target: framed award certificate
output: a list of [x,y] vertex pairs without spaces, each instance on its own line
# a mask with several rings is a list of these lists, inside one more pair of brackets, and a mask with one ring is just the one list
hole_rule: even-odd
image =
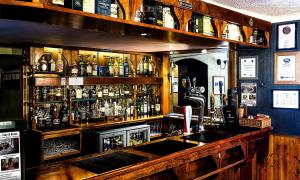
[[291,24],[278,25],[277,32],[278,32],[277,43],[277,48],[278,50],[291,49],[295,49],[296,47],[296,23],[289,23]]
[[299,109],[299,91],[297,90],[273,90],[273,108],[277,108],[294,109]]
[[254,80],[258,78],[258,70],[257,63],[258,57],[256,56],[243,56],[239,57],[239,68],[240,72],[239,77],[241,80],[245,80],[254,79]]

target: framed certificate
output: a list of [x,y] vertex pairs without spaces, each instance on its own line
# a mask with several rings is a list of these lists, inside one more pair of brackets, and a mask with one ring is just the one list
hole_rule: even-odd
[[274,84],[300,84],[300,72],[296,71],[296,70],[300,68],[300,61],[299,63],[300,57],[300,53],[298,52],[279,52],[274,54]]
[[294,109],[299,109],[299,91],[297,90],[273,90],[273,108],[277,108]]
[[291,49],[296,49],[296,23],[289,23],[291,24],[278,25],[277,32],[278,32],[277,43],[277,48],[278,50]]
[[242,56],[240,57],[239,58],[239,78],[242,80],[257,79],[258,77],[258,69],[257,64],[258,56]]

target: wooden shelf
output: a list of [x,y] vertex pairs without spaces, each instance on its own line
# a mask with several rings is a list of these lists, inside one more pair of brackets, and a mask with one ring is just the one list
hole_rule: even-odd
[[53,155],[46,156],[45,154],[44,158],[45,162],[47,160],[55,159],[67,156],[75,155],[76,154],[80,154],[80,150],[74,149],[69,149],[71,150],[64,151],[64,152]]
[[116,121],[104,121],[100,123],[89,123],[79,124],[75,125],[77,124],[74,125],[77,126],[82,129],[90,129],[97,128],[108,127],[121,125],[125,125],[129,124],[145,122],[161,119],[163,119],[163,115],[158,115],[160,116],[155,116],[147,118],[136,119],[132,120]]
[[[99,85],[104,84],[102,85],[115,84],[162,84],[163,80],[163,78],[159,77],[120,77],[116,78],[110,77],[83,77],[83,85]],[[68,85],[68,78],[56,77],[36,77],[35,80],[35,86],[39,87],[40,86],[63,86],[62,81],[65,82],[65,85]]]
[[[56,134],[63,134],[71,132],[74,132],[70,135],[79,134],[78,131],[79,133],[81,129],[77,127],[72,127],[70,128],[62,129],[58,130],[48,131],[42,131],[35,129],[33,131],[37,132],[43,136],[51,135]],[[68,133],[67,135],[69,135]]]
[[[173,29],[142,23],[136,22],[129,18],[123,20],[106,16],[84,12],[46,4],[36,3],[26,3],[9,0],[2,0],[0,4],[1,16],[0,26],[5,24],[5,27],[13,30],[0,35],[0,41],[2,36],[5,43],[26,42],[55,45],[103,49],[110,49],[124,51],[153,52],[200,49],[207,48],[224,47],[224,42],[239,44],[246,46],[260,48],[267,48],[268,46],[257,45],[245,42],[236,41],[184,31],[183,24],[180,30]],[[255,25],[257,25],[267,33],[272,24],[262,20],[255,19]],[[240,21],[241,25],[245,25],[245,22],[252,17],[240,14],[236,21]],[[178,8],[177,16],[182,15],[179,19],[185,24],[187,20],[183,15],[186,10]],[[140,33],[146,33],[151,35],[146,38],[142,38]],[[8,21],[9,19],[18,20],[15,22]],[[228,15],[228,11],[223,11]],[[73,37],[77,37],[75,42]],[[68,36],[64,36],[67,32]],[[25,16],[24,14],[31,14]],[[232,12],[229,13],[237,14]]]

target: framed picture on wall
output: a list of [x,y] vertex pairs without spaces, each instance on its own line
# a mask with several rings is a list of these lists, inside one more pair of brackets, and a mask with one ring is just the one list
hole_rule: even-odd
[[257,83],[241,83],[241,103],[247,106],[252,107],[256,107],[257,99]]
[[300,68],[300,61],[299,63],[300,57],[300,53],[298,52],[279,52],[274,54],[274,84],[300,84],[300,72],[296,70]]
[[277,49],[280,50],[292,49],[296,49],[296,29],[296,23],[290,23],[288,24],[278,25],[277,32],[278,33],[277,40]]
[[258,56],[240,56],[239,59],[239,78],[242,80],[254,80],[258,79],[258,67],[257,63],[258,59]]
[[277,108],[294,109],[299,109],[299,91],[297,90],[273,90],[273,108]]
[[225,77],[223,76],[213,76],[213,94],[218,95],[220,95],[220,89],[222,92],[222,94],[224,94],[225,88]]

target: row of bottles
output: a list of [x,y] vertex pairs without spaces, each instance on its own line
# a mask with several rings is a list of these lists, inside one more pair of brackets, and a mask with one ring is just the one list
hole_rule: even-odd
[[46,102],[61,101],[65,100],[65,92],[63,88],[59,87],[35,87],[34,90],[33,95],[36,102]]
[[41,107],[36,107],[34,118],[36,122],[37,126],[37,128],[42,129],[50,128],[52,127],[56,127],[69,124],[69,112],[68,108],[67,103],[62,104],[56,103],[52,103],[54,104],[46,104]]
[[109,16],[116,18],[125,19],[125,12],[119,1],[120,0],[52,0],[51,4],[64,7],[76,10],[78,10],[90,13],[94,13]]
[[153,0],[144,0],[143,4],[139,10],[137,10],[134,21],[141,22],[154,25],[161,26],[174,29],[179,29],[179,24],[175,14],[169,6],[164,6],[163,4]]
[[53,55],[52,53],[46,53],[42,55],[38,61],[38,62],[35,63],[33,68],[34,72],[51,72],[62,73],[65,71],[64,62],[62,58],[62,54],[63,53],[59,52],[57,61],[54,60]]
[[158,76],[158,70],[153,60],[152,56],[144,56],[139,60],[136,69],[128,57],[123,58],[118,56],[112,57],[114,56],[105,56],[105,64],[99,66],[97,60],[96,55],[79,55],[79,61],[73,60],[73,65],[69,68],[64,66],[63,58],[61,53],[58,54],[58,59],[56,62],[53,58],[53,55],[50,53],[46,53],[41,56],[39,60],[35,63],[34,68],[34,72],[51,73],[63,73],[69,69],[69,75],[73,77],[79,77],[77,76],[83,77],[87,76],[92,77],[129,77],[137,75],[135,74],[142,75],[152,75]]

